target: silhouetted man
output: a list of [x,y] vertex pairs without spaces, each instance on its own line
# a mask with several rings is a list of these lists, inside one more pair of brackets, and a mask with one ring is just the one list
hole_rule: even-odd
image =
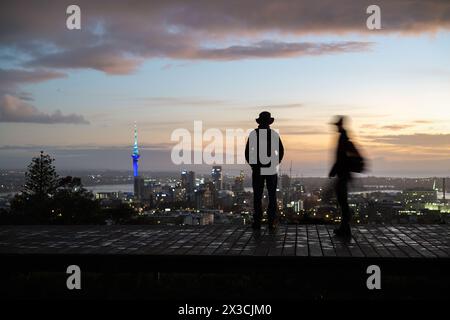
[[257,129],[251,132],[247,141],[245,152],[245,156],[252,169],[252,184],[254,195],[254,202],[253,229],[258,230],[261,228],[262,211],[262,199],[264,187],[265,182],[268,190],[268,200],[269,200],[267,212],[269,230],[274,230],[276,226],[276,207],[277,167],[283,158],[284,154],[284,148],[278,133],[270,129],[270,126],[274,121],[269,112],[265,111],[260,113],[256,121],[259,124]]
[[337,179],[335,187],[337,201],[341,211],[342,218],[340,227],[334,230],[334,233],[338,236],[347,237],[351,237],[351,230],[350,225],[351,215],[348,203],[348,183],[352,178],[351,172],[362,172],[364,169],[364,161],[352,142],[348,138],[347,133],[344,127],[344,123],[346,119],[344,116],[338,116],[337,121],[331,124],[336,126],[340,135],[339,137],[336,155],[336,160],[329,174],[329,178],[337,176]]

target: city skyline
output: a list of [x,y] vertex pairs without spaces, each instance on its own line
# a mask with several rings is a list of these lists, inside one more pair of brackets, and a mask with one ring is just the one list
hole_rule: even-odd
[[[448,176],[450,165],[450,111],[448,107],[450,75],[448,56],[450,49],[450,21],[446,15],[450,5],[444,1],[411,5],[405,2],[379,1],[382,14],[382,30],[369,31],[365,26],[367,4],[359,1],[327,2],[313,4],[302,1],[260,2],[199,4],[188,7],[177,1],[133,2],[134,6],[125,6],[117,1],[108,6],[82,1],[77,2],[82,11],[82,30],[72,31],[65,29],[65,3],[26,4],[27,10],[23,12],[24,1],[5,3],[0,18],[0,169],[23,169],[42,148],[55,157],[59,169],[96,169],[129,170],[133,125],[136,120],[139,128],[140,171],[180,171],[184,169],[207,173],[211,165],[175,166],[170,161],[170,150],[177,143],[169,141],[171,132],[178,128],[192,129],[194,120],[202,120],[205,128],[235,128],[250,129],[256,126],[254,119],[263,108],[271,111],[286,147],[285,167],[292,161],[293,172],[300,176],[325,176],[332,161],[335,133],[328,123],[335,113],[351,116],[351,134],[371,163],[367,175],[382,176]],[[223,170],[239,172],[244,166],[223,166]]]

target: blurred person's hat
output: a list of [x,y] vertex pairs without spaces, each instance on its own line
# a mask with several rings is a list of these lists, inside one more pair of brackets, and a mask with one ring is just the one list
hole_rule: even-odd
[[331,125],[339,126],[343,126],[346,119],[346,117],[341,115],[339,115],[334,117],[334,120],[329,123]]

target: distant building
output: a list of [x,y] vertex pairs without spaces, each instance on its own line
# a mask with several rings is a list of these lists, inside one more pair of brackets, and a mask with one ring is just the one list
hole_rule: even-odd
[[186,199],[189,203],[194,201],[195,193],[195,186],[196,188],[195,181],[195,172],[193,171],[189,171],[183,170],[181,173],[181,188],[185,190],[185,195]]
[[446,214],[450,214],[450,204],[438,203],[428,203],[424,205],[424,209],[431,210],[439,211],[441,213]]
[[292,201],[288,203],[287,203],[286,207],[288,208],[292,208],[293,212],[295,213],[299,213],[304,210],[304,204],[302,200],[298,200],[296,201]]
[[297,200],[299,201],[294,201],[293,208],[294,206],[294,212],[298,213],[302,211],[304,209],[303,202],[302,200]]
[[121,199],[122,197],[122,192],[118,191],[116,192],[97,192],[95,195],[95,199],[100,200],[108,199],[109,200]]
[[190,213],[183,215],[184,219],[182,224],[191,225],[206,225],[213,224],[214,222],[214,214],[209,212],[200,212],[198,213]]
[[294,189],[295,191],[301,193],[299,194],[304,194],[306,191],[305,186],[301,184],[296,184],[294,187]]
[[213,166],[211,174],[212,181],[217,191],[218,190],[222,190],[223,188],[222,166]]
[[217,193],[213,182],[207,182],[209,183],[202,184],[198,190],[196,190],[195,195],[196,208],[199,209],[214,209],[216,204]]
[[143,178],[139,176],[135,176],[134,179],[134,195],[135,199],[140,200],[144,199],[145,183],[144,178]]
[[139,181],[139,187],[137,195],[138,193],[138,199],[141,200],[151,200],[154,194],[155,185],[157,185],[155,180],[154,179],[146,178],[139,177],[137,180]]
[[403,200],[405,204],[416,203],[425,203],[436,202],[437,200],[437,190],[431,189],[408,189],[403,191],[402,196]]
[[371,200],[360,214],[360,218],[365,221],[369,223],[383,223],[381,222],[390,223],[395,223],[398,218],[403,215],[407,215],[411,213],[410,211],[406,210],[402,204],[393,200],[389,200],[375,201]]
[[234,183],[232,190],[233,192],[238,193],[244,192],[244,186],[245,176],[243,171],[241,171],[240,175],[236,177],[235,176]]
[[282,191],[289,191],[290,189],[291,184],[291,180],[290,176],[285,174],[281,176],[281,187]]

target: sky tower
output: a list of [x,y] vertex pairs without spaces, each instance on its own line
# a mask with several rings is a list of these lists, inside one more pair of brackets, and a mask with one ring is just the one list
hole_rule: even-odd
[[134,141],[133,152],[131,156],[133,160],[133,171],[134,177],[138,177],[138,161],[140,157],[138,149],[137,132],[137,127],[135,122],[134,131]]

